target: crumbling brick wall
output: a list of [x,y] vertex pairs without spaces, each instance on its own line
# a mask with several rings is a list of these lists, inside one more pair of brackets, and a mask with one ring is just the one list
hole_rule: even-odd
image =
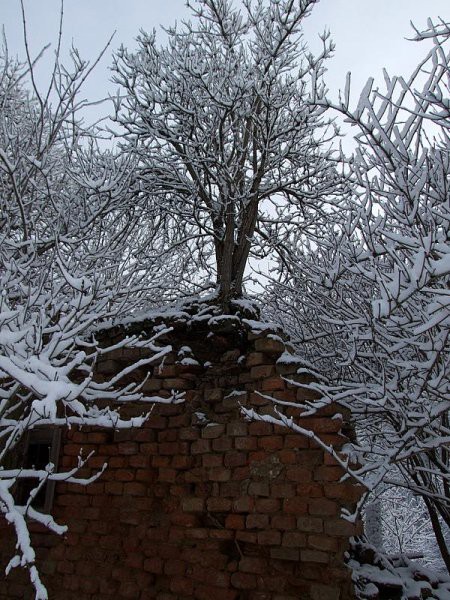
[[[249,324],[206,324],[200,320],[196,324],[180,322],[169,337],[175,350],[160,368],[155,368],[144,390],[167,397],[173,388],[185,392],[184,404],[156,405],[142,430],[115,431],[76,429],[66,432],[59,464],[66,469],[76,465],[79,453],[95,452],[83,474],[88,475],[108,462],[108,467],[99,480],[85,488],[67,483],[57,484],[53,513],[57,521],[69,525],[69,532],[63,539],[40,531],[37,527],[34,536],[38,558],[51,598],[61,600],[151,599],[164,600],[348,600],[351,596],[350,575],[343,561],[349,538],[360,530],[340,517],[342,507],[352,508],[362,492],[351,481],[339,482],[343,472],[315,443],[284,428],[260,421],[248,422],[242,418],[240,405],[271,412],[273,404],[257,392],[301,404],[311,392],[288,383],[281,375],[293,376],[297,366],[286,358],[286,345],[270,330],[254,332]],[[341,420],[329,409],[301,423],[338,448],[345,443]],[[0,583],[0,598],[33,598],[24,576],[16,570]],[[98,367],[98,379],[136,359],[136,349],[108,355]],[[3,564],[10,548],[5,549],[7,529],[2,528]],[[145,410],[137,406],[125,408],[128,413]],[[293,417],[301,409],[289,408]],[[109,335],[124,335],[118,329]]]

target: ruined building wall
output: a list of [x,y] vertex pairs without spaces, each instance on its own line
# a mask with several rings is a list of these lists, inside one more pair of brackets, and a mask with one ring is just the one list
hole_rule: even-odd
[[[174,351],[146,382],[145,391],[166,396],[174,389],[185,391],[184,404],[155,406],[143,429],[118,432],[80,428],[66,432],[61,448],[60,467],[75,467],[80,453],[96,452],[83,474],[89,475],[107,462],[108,468],[99,480],[85,488],[65,483],[57,484],[52,512],[58,522],[69,524],[69,533],[62,539],[35,529],[34,540],[38,550],[38,559],[52,600],[156,599],[161,600],[346,600],[352,597],[349,572],[343,563],[349,537],[360,530],[340,517],[341,507],[352,508],[361,491],[351,481],[339,482],[343,471],[311,441],[286,429],[259,421],[247,422],[241,416],[239,403],[263,411],[272,411],[272,404],[256,392],[301,404],[310,392],[287,383],[281,375],[295,372],[296,366],[289,360],[284,343],[269,331],[252,332],[251,326],[212,328],[199,322],[196,326],[178,323],[170,338]],[[320,434],[322,439],[339,447],[347,440],[341,433],[342,422],[329,407],[324,413],[305,419],[302,425]],[[19,569],[0,581],[0,599],[32,598],[32,593]],[[99,364],[97,377],[117,371],[136,358],[136,350],[115,352]],[[7,528],[1,524],[2,568],[11,549]],[[146,410],[142,407],[127,407],[127,412]],[[288,409],[294,417],[299,409]]]

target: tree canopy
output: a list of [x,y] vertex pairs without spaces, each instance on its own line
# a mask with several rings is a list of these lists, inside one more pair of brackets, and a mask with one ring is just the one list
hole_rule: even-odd
[[123,148],[136,156],[141,193],[156,200],[159,210],[169,213],[188,238],[197,240],[196,257],[209,270],[213,268],[219,295],[225,306],[231,297],[243,295],[242,283],[249,255],[254,251],[261,257],[286,237],[286,227],[306,227],[327,202],[331,203],[339,190],[339,180],[327,144],[329,129],[320,100],[324,98],[325,87],[323,81],[324,63],[334,48],[327,35],[323,35],[323,52],[316,58],[309,52],[302,38],[302,25],[317,0],[266,2],[245,0],[242,13],[226,0],[199,0],[192,8],[194,20],[183,24],[180,29],[167,29],[168,44],[158,47],[156,34],[142,33],[138,39],[139,48],[135,54],[121,48],[114,62],[115,81],[122,86],[124,94],[118,103],[116,119],[125,130]]

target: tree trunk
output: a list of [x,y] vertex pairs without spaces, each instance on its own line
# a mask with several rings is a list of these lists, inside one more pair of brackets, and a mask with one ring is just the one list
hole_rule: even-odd
[[446,566],[447,570],[450,575],[450,555],[442,530],[441,524],[436,509],[433,505],[432,501],[428,498],[424,496],[424,501],[428,510],[430,517],[431,522],[441,555]]

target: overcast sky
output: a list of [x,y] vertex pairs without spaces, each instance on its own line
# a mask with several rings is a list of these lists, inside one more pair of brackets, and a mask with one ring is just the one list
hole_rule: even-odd
[[[409,74],[428,48],[422,43],[408,42],[405,38],[412,36],[411,21],[419,28],[425,28],[428,17],[450,21],[450,0],[321,0],[315,7],[311,16],[305,23],[305,35],[313,49],[319,33],[326,27],[330,29],[336,45],[335,57],[329,61],[327,83],[332,91],[344,86],[346,71],[351,71],[355,96],[370,75],[380,82],[382,78],[382,68],[386,67],[390,74]],[[64,0],[64,45],[67,49],[73,41],[83,57],[91,59],[97,55],[112,33],[116,31],[112,46],[112,50],[123,44],[129,48],[135,48],[135,39],[140,29],[149,30],[190,16],[184,0]],[[58,32],[59,0],[25,0],[30,46],[34,55],[46,44],[52,42],[54,47]],[[24,56],[23,45],[22,22],[19,0],[0,0],[0,21],[4,24],[10,53]],[[85,95],[92,101],[114,92],[115,87],[110,81],[111,51],[108,51],[85,88]],[[42,61],[41,82],[45,77],[46,61]],[[52,50],[46,52],[49,64]]]

